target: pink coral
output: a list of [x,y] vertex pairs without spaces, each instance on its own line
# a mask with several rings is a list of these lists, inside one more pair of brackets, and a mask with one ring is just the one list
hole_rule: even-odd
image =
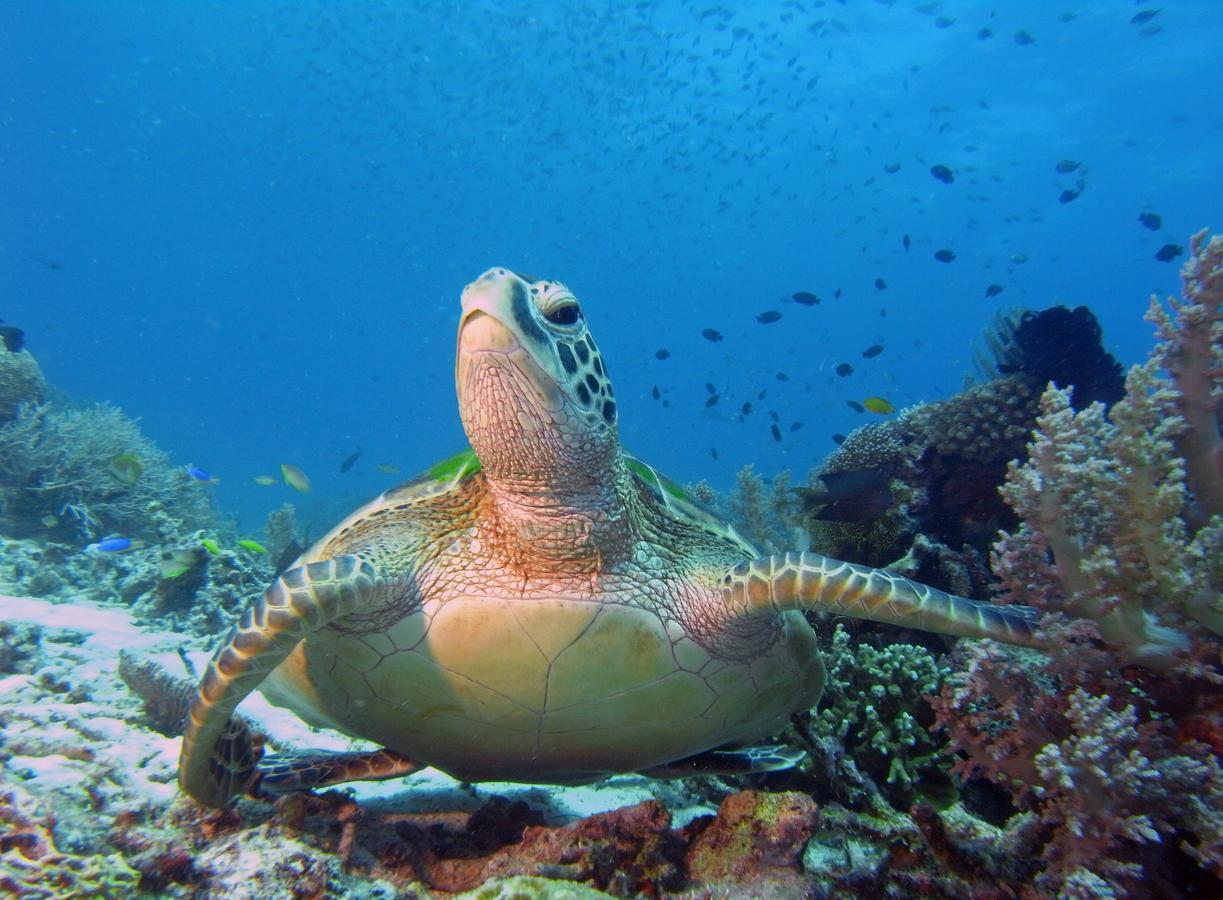
[[[1223,466],[1218,424],[1223,388],[1223,239],[1193,238],[1193,257],[1182,271],[1183,299],[1150,308],[1161,340],[1148,362],[1129,371],[1125,397],[1108,410],[1096,403],[1076,414],[1068,393],[1052,385],[1045,393],[1027,464],[1011,464],[1003,494],[1021,520],[1020,528],[997,541],[992,561],[1004,601],[1032,604],[1046,612],[1043,633],[1064,652],[1039,666],[1018,651],[989,644],[957,649],[958,669],[932,703],[961,758],[956,768],[965,778],[982,778],[1007,787],[1022,814],[1009,823],[1045,864],[1036,887],[1065,896],[1106,896],[1138,890],[1139,879],[1183,878],[1187,857],[1216,879],[1223,879],[1223,777],[1217,753],[1223,745],[1223,705],[1214,700],[1222,683],[1218,636],[1223,633]],[[1166,847],[1172,835],[1181,855]]]
[[[1218,422],[1223,386],[1223,238],[1204,243],[1201,233],[1193,238],[1194,257],[1183,268],[1184,302],[1168,301],[1177,315],[1175,323],[1157,302],[1147,316],[1157,322],[1161,341],[1147,363],[1130,369],[1124,399],[1107,412],[1097,403],[1075,414],[1068,392],[1051,386],[1041,399],[1041,414],[1027,464],[1011,464],[1003,494],[1023,522],[1015,535],[1005,534],[995,547],[995,571],[1002,578],[1006,599],[1093,620],[1119,660],[1166,670],[1176,666],[1195,642],[1223,632],[1223,584],[1219,584],[1223,535],[1223,463]],[[1169,372],[1171,379],[1159,375],[1160,366]]]

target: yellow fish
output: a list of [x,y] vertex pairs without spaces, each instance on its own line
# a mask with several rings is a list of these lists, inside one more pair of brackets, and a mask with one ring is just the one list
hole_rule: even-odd
[[143,472],[143,465],[135,454],[129,452],[118,455],[109,462],[108,469],[118,480],[125,484],[132,484],[136,482]]
[[302,493],[308,493],[311,489],[311,481],[307,474],[300,468],[291,464],[281,464],[280,469],[285,483],[295,490]]
[[376,465],[376,469],[383,474],[392,475],[398,474],[400,470],[398,466],[388,463],[380,463]]
[[252,480],[255,484],[262,486],[269,486],[274,485],[279,481],[275,477],[268,475],[262,474],[253,477]]
[[882,397],[872,396],[863,400],[863,406],[871,412],[883,415],[889,414],[895,411],[894,405],[890,402]]
[[237,545],[242,548],[251,552],[262,554],[267,554],[267,549],[261,544],[256,541],[249,539],[242,539],[237,541]]

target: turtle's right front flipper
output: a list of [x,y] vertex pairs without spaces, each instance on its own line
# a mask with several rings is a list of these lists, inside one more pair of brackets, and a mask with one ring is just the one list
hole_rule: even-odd
[[734,566],[723,578],[722,593],[725,606],[739,616],[788,610],[813,610],[965,637],[988,638],[1047,651],[1050,647],[1037,631],[1039,613],[1029,607],[983,603],[954,595],[883,570],[836,560],[811,551],[768,556]]
[[401,582],[380,577],[373,565],[355,556],[348,555],[295,568],[284,573],[243,616],[209,663],[188,714],[179,769],[179,783],[182,790],[204,805],[222,807],[235,795],[253,786],[260,752],[253,744],[249,732],[232,719],[233,709],[285,659],[302,638],[354,612],[373,607],[388,589],[399,587]]

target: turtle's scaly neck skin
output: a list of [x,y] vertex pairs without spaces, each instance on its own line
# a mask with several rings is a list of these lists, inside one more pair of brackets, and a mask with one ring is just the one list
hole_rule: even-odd
[[518,275],[504,268],[491,269],[464,290],[456,359],[456,384],[461,418],[471,446],[481,461],[488,488],[484,535],[485,551],[522,571],[541,575],[550,570],[598,572],[628,556],[633,543],[631,479],[618,442],[616,407],[608,375],[575,296],[561,284]]

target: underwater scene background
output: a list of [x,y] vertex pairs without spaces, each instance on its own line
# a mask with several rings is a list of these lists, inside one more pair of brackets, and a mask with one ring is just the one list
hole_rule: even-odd
[[[0,15],[0,709],[0,889],[23,895],[447,896],[484,887],[482,896],[1214,896],[1223,893],[1223,596],[1223,457],[1219,435],[1223,326],[1223,230],[1223,7],[1214,2],[790,2],[778,3],[9,3]],[[768,552],[809,549],[906,575],[961,595],[1037,607],[1054,655],[814,615],[830,675],[822,703],[776,739],[807,756],[789,771],[662,781],[627,775],[587,789],[456,784],[436,776],[204,810],[180,795],[174,782],[187,677],[285,564],[357,506],[465,446],[452,386],[459,291],[492,265],[561,280],[580,298],[616,388],[621,441]],[[348,747],[256,699],[250,714],[279,746]]]

